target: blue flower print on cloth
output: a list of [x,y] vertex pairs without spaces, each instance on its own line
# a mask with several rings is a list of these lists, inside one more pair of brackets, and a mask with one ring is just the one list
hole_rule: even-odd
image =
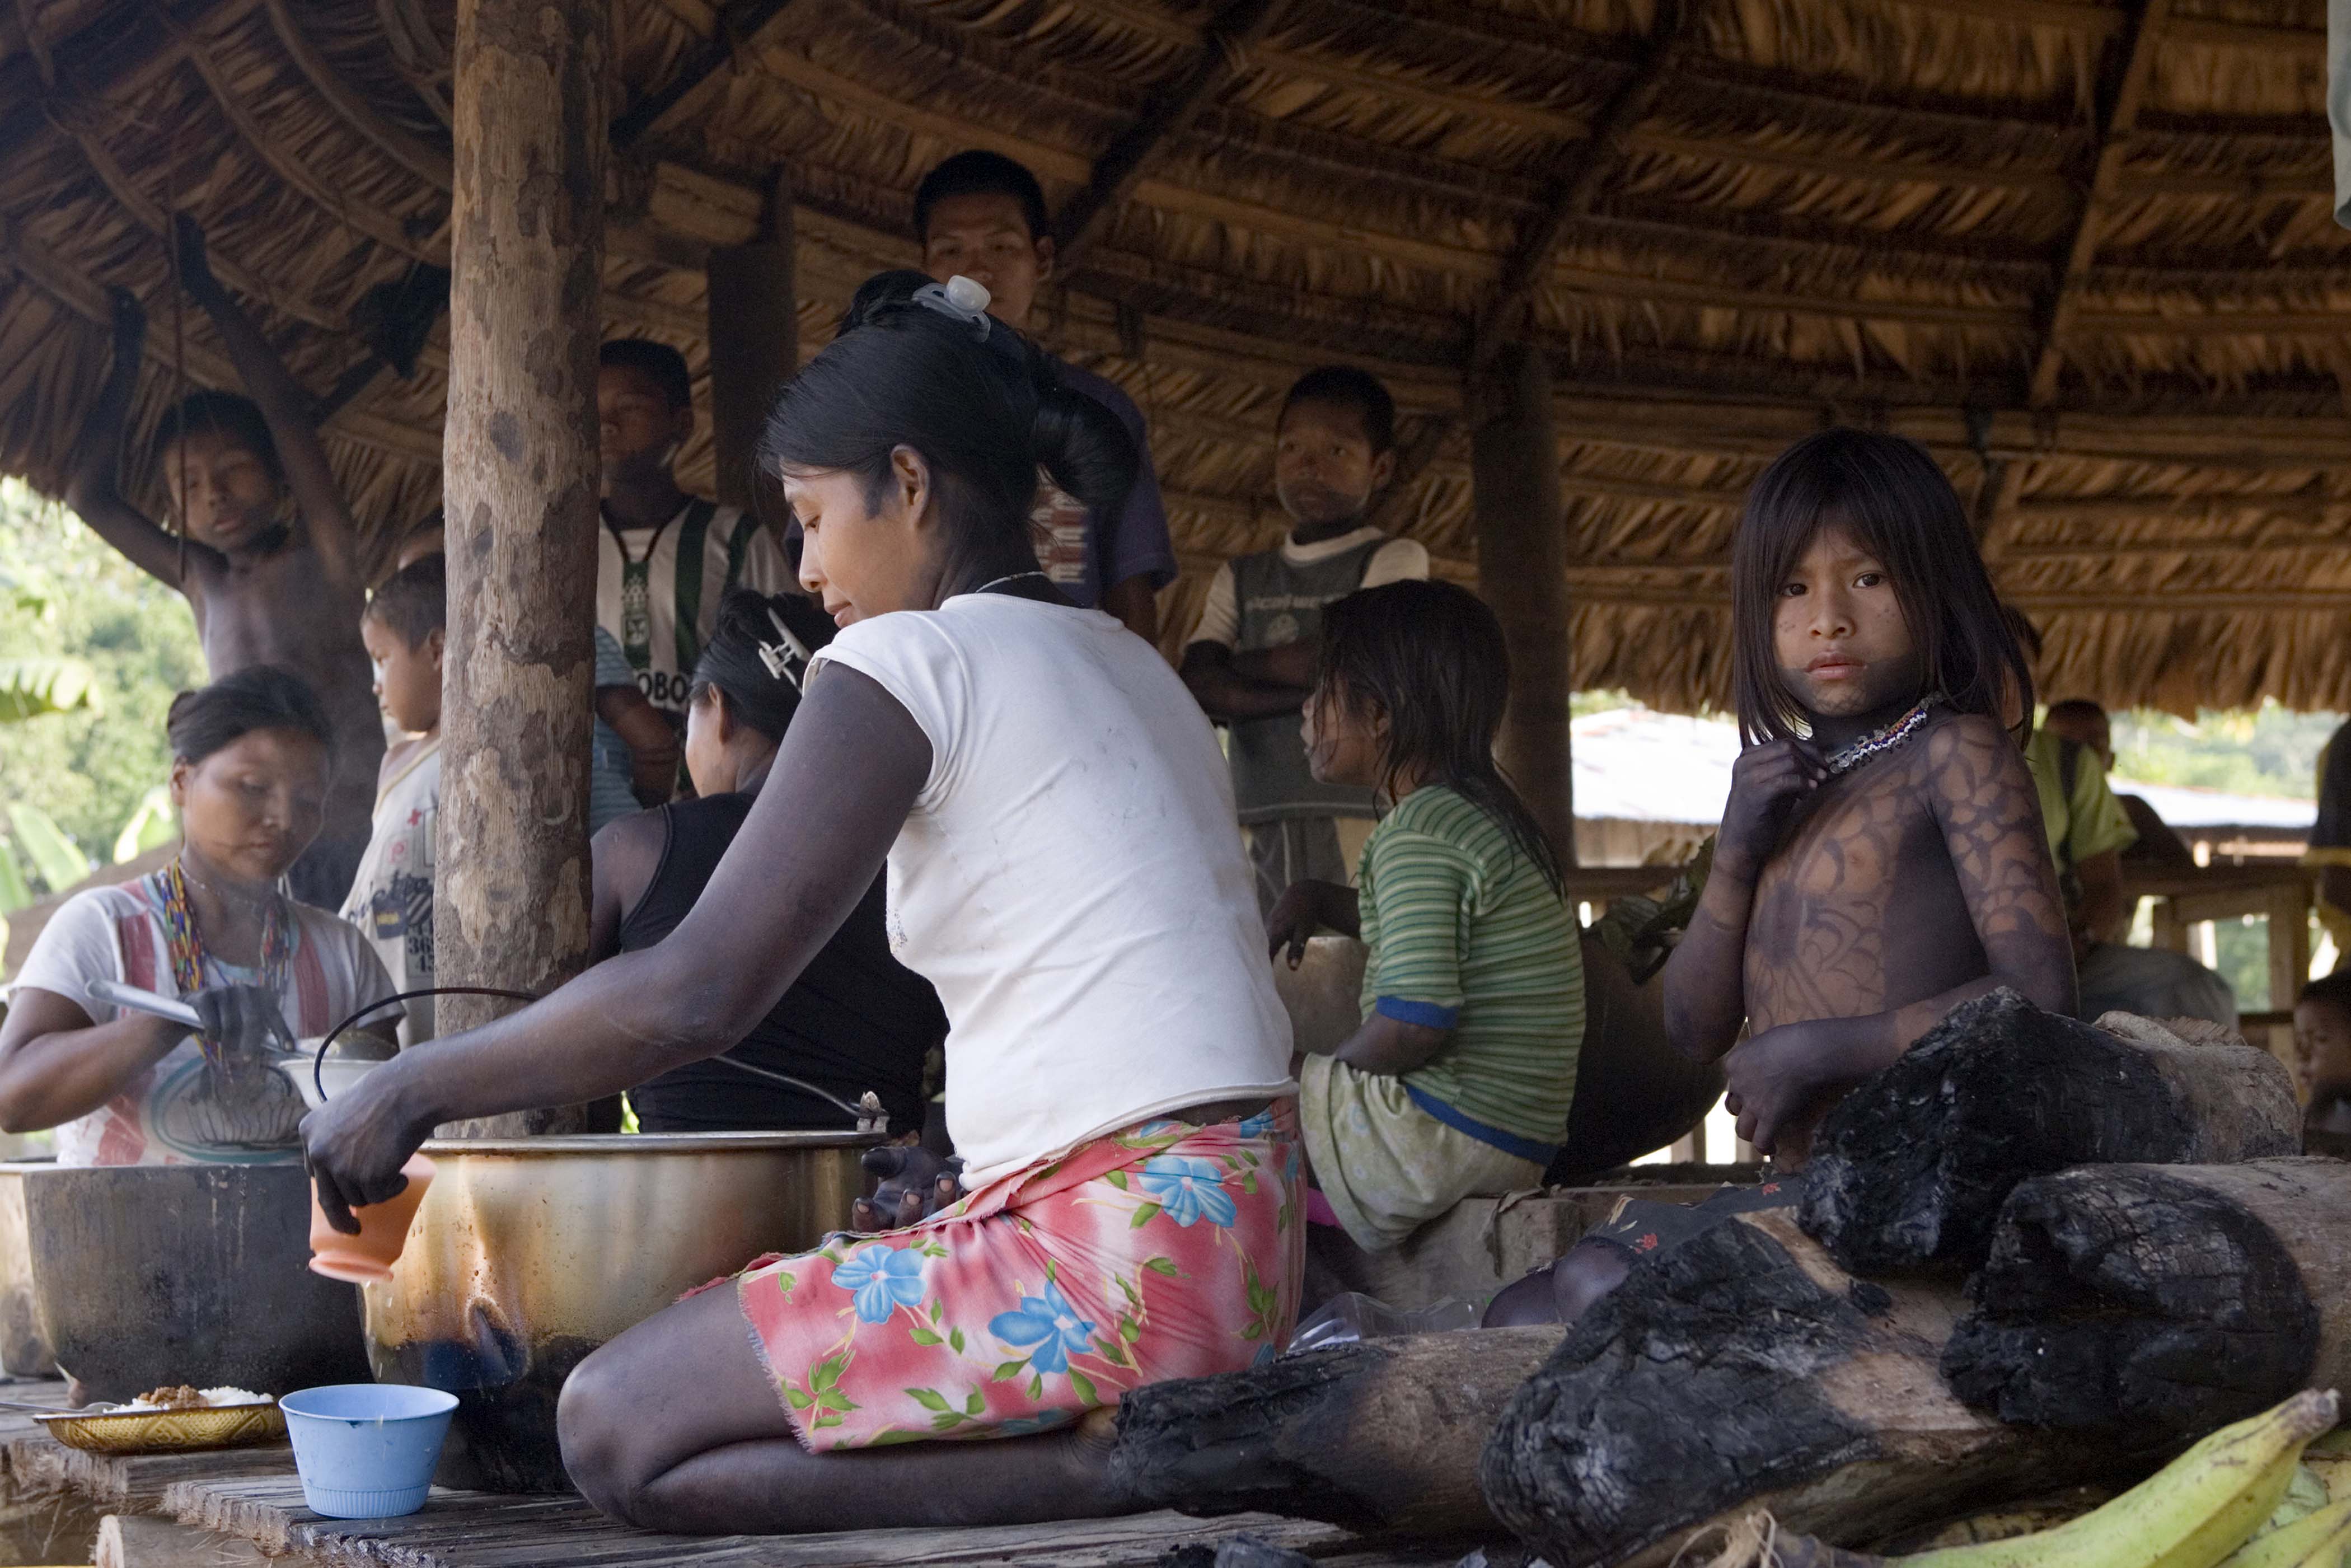
[[1277,1354],[1293,1327],[1304,1257],[1295,1114],[1287,1099],[1267,1118],[1203,1126],[1164,1118],[1041,1158],[911,1228],[863,1238],[834,1236],[815,1251],[765,1262],[737,1278],[737,1301],[794,1434],[814,1453],[901,1443],[1018,1437],[1064,1427],[1150,1383],[1238,1370]]
[[1023,1297],[1019,1310],[998,1314],[990,1321],[989,1332],[1011,1346],[1031,1349],[1029,1364],[1037,1373],[1061,1374],[1069,1370],[1069,1354],[1087,1353],[1095,1322],[1079,1318],[1057,1283],[1048,1281],[1043,1297]]
[[897,1306],[918,1306],[925,1293],[921,1278],[925,1259],[912,1249],[893,1249],[872,1248],[857,1252],[832,1271],[832,1284],[853,1293],[853,1307],[861,1321],[876,1323],[888,1320]]
[[1224,1169],[1213,1160],[1169,1154],[1145,1160],[1138,1176],[1139,1185],[1177,1225],[1188,1228],[1205,1218],[1213,1226],[1229,1228],[1237,1221],[1237,1208],[1232,1197],[1223,1188]]

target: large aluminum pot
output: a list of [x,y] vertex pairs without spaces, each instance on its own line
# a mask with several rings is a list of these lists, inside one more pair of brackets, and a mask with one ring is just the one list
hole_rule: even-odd
[[307,1271],[309,1188],[301,1165],[224,1165],[175,1166],[20,1167],[37,1322],[59,1365],[100,1399],[126,1400],[160,1385],[235,1385],[272,1394],[364,1377],[368,1366],[352,1290]]
[[56,1375],[55,1356],[38,1323],[34,1301],[29,1230],[23,1184],[25,1172],[52,1169],[50,1160],[0,1163],[0,1372],[13,1377],[47,1377]]
[[369,1356],[380,1379],[443,1388],[461,1401],[436,1476],[443,1485],[502,1491],[568,1490],[557,1442],[555,1407],[564,1378],[593,1349],[673,1302],[684,1291],[736,1270],[759,1253],[807,1250],[850,1223],[851,1205],[862,1189],[862,1152],[883,1140],[874,1134],[727,1133],[687,1135],[595,1135],[432,1141],[423,1148],[438,1167],[389,1281],[363,1286]]

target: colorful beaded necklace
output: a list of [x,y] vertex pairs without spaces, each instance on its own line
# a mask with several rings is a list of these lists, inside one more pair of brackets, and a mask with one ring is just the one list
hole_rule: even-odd
[[[179,856],[175,856],[156,874],[170,965],[181,997],[187,997],[204,987],[203,966],[207,954],[197,928]],[[280,992],[291,946],[282,899],[273,894],[264,916],[260,959],[260,986],[274,995]],[[207,1062],[219,1066],[217,1042],[200,1037],[200,1047]]]
[[1832,777],[1848,771],[1875,757],[1903,746],[1923,727],[1938,696],[1926,696],[1893,724],[1862,736],[1826,758],[1823,766]]

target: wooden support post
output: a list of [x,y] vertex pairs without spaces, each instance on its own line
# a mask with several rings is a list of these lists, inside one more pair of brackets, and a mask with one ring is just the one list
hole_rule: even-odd
[[1502,344],[1472,379],[1472,467],[1481,594],[1500,620],[1511,668],[1511,689],[1498,748],[1499,760],[1548,835],[1563,865],[1575,864],[1570,729],[1572,636],[1567,586],[1567,547],[1548,366],[1540,351],[1525,341]]
[[758,513],[757,446],[775,394],[796,369],[799,337],[792,198],[788,174],[778,167],[768,181],[758,238],[745,245],[712,247],[705,267],[709,356],[709,398],[716,456],[717,500]]
[[[451,361],[444,453],[450,590],[444,690],[445,758],[436,885],[436,962],[441,981],[542,992],[575,974],[586,959],[590,892],[587,835],[599,478],[596,383],[611,32],[607,0],[549,6],[533,0],[461,0],[457,20]],[[572,1130],[577,1113],[541,1112],[465,1125],[472,1133]],[[512,1006],[449,997],[438,1013],[444,1033],[477,1025]]]

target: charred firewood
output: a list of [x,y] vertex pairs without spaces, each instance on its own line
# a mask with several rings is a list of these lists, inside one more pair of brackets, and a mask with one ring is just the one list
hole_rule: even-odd
[[1479,1457],[1494,1419],[1514,1390],[1558,1344],[1562,1330],[1548,1326],[1381,1338],[1280,1359],[1246,1371],[1146,1385],[1121,1400],[1113,1464],[1121,1479],[1149,1504],[1207,1516],[1259,1510],[1350,1525],[1447,1537],[1497,1534],[1478,1483]]
[[2118,1166],[2079,1168],[2020,1185],[2002,1210],[1988,1262],[1967,1287],[1974,1309],[1955,1333],[1942,1362],[1953,1389],[1970,1404],[2008,1420],[2157,1441],[2208,1430],[2267,1407],[2302,1388],[2351,1385],[2351,1164],[2309,1156],[2224,1166]]
[[1815,1145],[1801,1222],[1844,1268],[1865,1276],[1928,1268],[1970,1269],[1983,1260],[2001,1206],[2018,1181],[2085,1164],[2220,1164],[2299,1153],[2301,1130],[2291,1079],[2275,1058],[2227,1036],[2224,1042],[2190,1041],[2165,1026],[2116,1014],[2094,1026],[2041,1010],[2012,990],[2002,989],[1956,1009],[1894,1064],[1849,1094],[1826,1119]]
[[1941,1383],[1936,1360],[1961,1307],[1957,1287],[1938,1279],[1871,1283],[1844,1273],[1782,1209],[1744,1213],[1646,1261],[1575,1325],[1552,1359],[1508,1404],[1489,1443],[1480,1473],[1493,1511],[1555,1568],[1665,1564],[1699,1530],[1721,1531],[1753,1510],[1768,1509],[1791,1530],[1840,1542],[1865,1542],[1987,1504],[2104,1476],[2112,1463],[2106,1445],[2001,1425],[1964,1407]]

